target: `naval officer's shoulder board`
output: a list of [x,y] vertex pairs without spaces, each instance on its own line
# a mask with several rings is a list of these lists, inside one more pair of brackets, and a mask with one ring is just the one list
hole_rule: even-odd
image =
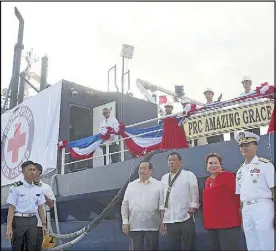
[[259,161],[266,163],[272,162],[270,160],[262,157],[257,158],[259,159]]
[[13,189],[14,188],[19,187],[23,185],[23,182],[21,181],[17,181],[19,182],[14,182],[11,186],[9,192],[12,193]]
[[275,167],[273,162],[272,164],[272,161],[268,159],[261,157],[258,158],[260,162],[267,163],[269,163],[273,165],[275,170],[276,173],[276,165]]
[[19,182],[15,182],[11,185],[14,187],[18,187],[24,184],[23,183],[22,181],[17,181]]
[[38,182],[34,182],[33,181],[34,185],[41,187],[42,185],[42,183]]

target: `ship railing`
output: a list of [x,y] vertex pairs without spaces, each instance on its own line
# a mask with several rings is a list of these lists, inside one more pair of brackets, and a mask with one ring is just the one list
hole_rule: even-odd
[[[66,163],[66,156],[70,154],[69,152],[66,152],[66,148],[62,148],[61,165],[61,174],[65,174],[65,167],[74,164],[87,161],[92,160],[99,158],[106,158],[106,165],[111,163],[110,159],[112,154],[120,154],[121,162],[125,160],[125,153],[130,151],[125,148],[124,140],[133,138],[148,134],[155,132],[161,131],[162,129],[153,131],[147,132],[137,135],[133,135],[125,138],[121,137],[117,140],[113,141],[106,141],[99,146],[106,146],[106,154],[97,155],[92,157],[79,160],[72,161]],[[224,110],[229,108],[240,107],[246,106],[263,102],[269,100],[266,98],[253,97],[255,98],[249,98],[245,100],[238,102],[233,99],[233,102],[229,102],[224,106],[217,108],[210,106],[205,109],[200,111],[195,114],[191,115],[190,118],[203,115],[205,116],[217,110],[219,111]],[[126,128],[129,128],[138,126],[165,119],[166,118],[177,116],[183,116],[183,111],[181,112],[172,114],[139,122],[131,125],[126,126]],[[120,147],[120,151],[116,152],[110,153],[110,145],[119,142]],[[223,133],[226,137],[224,137],[225,141],[230,140],[230,133],[233,133],[233,131]],[[261,127],[261,135],[266,134],[266,130],[268,123],[266,125]],[[190,140],[190,146],[195,146],[195,140]],[[221,135],[222,133],[218,133],[217,135]]]
[[[143,133],[136,135],[134,135],[127,137],[124,138],[120,136],[118,140],[112,141],[106,141],[99,146],[101,147],[105,146],[106,148],[106,154],[96,155],[98,156],[93,156],[89,158],[82,159],[66,163],[66,155],[70,155],[70,153],[66,152],[66,148],[62,148],[61,159],[61,174],[65,174],[65,168],[66,166],[86,161],[93,160],[99,158],[106,158],[106,165],[110,164],[111,163],[110,159],[112,154],[120,154],[121,160],[121,162],[125,160],[125,152],[129,152],[129,150],[125,148],[124,140],[133,138],[153,133],[154,132],[162,131],[162,129],[157,129],[159,130],[155,130],[148,132]],[[164,116],[157,118],[155,118],[140,122],[130,125],[126,126],[126,128],[129,128],[153,122],[167,118],[175,116],[179,116],[183,114],[183,112],[173,114]],[[110,145],[119,142],[120,147],[120,151],[116,152],[110,153]]]

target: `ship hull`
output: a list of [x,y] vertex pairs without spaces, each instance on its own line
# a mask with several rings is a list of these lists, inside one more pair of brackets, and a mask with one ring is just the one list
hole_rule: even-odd
[[[129,242],[129,237],[123,234],[121,230],[121,220],[107,220],[102,222],[94,229],[88,234],[86,238],[81,241],[77,243],[68,250],[128,250]],[[202,214],[198,213],[196,216],[196,223],[197,245],[197,250],[209,250],[208,245],[208,234],[206,230],[204,230],[202,223]],[[89,223],[86,221],[68,221],[60,224],[60,232],[65,233],[73,232],[80,229]],[[160,250],[168,250],[168,241],[167,236],[160,236]],[[239,245],[241,250],[246,250],[244,235],[241,230]],[[8,242],[2,239],[3,235],[1,237],[1,250],[10,250],[10,246]],[[2,224],[2,232],[5,231],[5,227]],[[53,228],[55,227],[53,223]]]
[[[96,217],[108,204],[127,180],[135,168],[139,163],[141,159],[135,159],[102,167],[89,169],[69,174],[61,175],[56,178],[54,190],[56,190],[58,207],[58,211],[61,233],[68,233],[73,232],[87,225],[89,221]],[[218,143],[186,149],[178,149],[184,160],[184,168],[193,172],[197,176],[201,195],[204,187],[204,182],[208,174],[205,167],[204,158],[209,152],[216,152],[220,153],[223,159],[223,168],[234,173],[235,173],[243,160],[236,142],[230,141],[228,142]],[[123,235],[121,231],[120,208],[119,202],[97,227],[90,232],[86,238],[72,247],[71,250],[128,250],[128,237]],[[269,135],[262,135],[258,147],[258,156],[274,160],[274,134]],[[208,235],[203,226],[203,218],[201,208],[196,215],[197,250],[208,250]],[[153,177],[159,179],[168,171],[167,164],[167,156],[170,151],[154,155],[151,161],[154,167]],[[7,206],[2,206],[1,215],[1,250],[10,247],[9,243],[4,240],[6,225]],[[165,250],[168,244],[167,237],[161,237],[160,242],[161,250]],[[241,250],[245,250],[245,243],[243,233],[241,233],[240,246]]]

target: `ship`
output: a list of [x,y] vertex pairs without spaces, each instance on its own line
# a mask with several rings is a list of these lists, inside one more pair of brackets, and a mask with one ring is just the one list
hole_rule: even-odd
[[[144,158],[150,159],[154,167],[153,177],[160,180],[163,175],[168,172],[167,157],[172,150],[158,150],[142,156],[134,156],[128,150],[126,146],[121,143],[121,162],[103,164],[95,158],[76,160],[65,150],[59,150],[56,145],[55,161],[56,165],[53,170],[43,175],[42,180],[52,186],[57,199],[55,206],[49,213],[50,227],[53,235],[71,238],[58,238],[56,250],[128,250],[130,239],[121,232],[121,225],[120,204],[123,192],[127,184],[137,176],[137,167]],[[156,101],[155,94],[148,96],[147,100],[138,99],[128,93],[112,92],[103,92],[62,79],[59,83],[46,87],[45,80],[36,96],[17,102],[11,99],[7,103],[16,105],[1,115],[1,122],[5,114],[12,113],[17,109],[31,103],[36,100],[43,100],[43,96],[53,97],[58,85],[60,91],[59,102],[57,132],[57,139],[55,143],[65,141],[71,142],[94,135],[96,128],[94,124],[100,119],[98,113],[104,107],[112,106],[114,113],[118,119],[123,118],[124,125],[139,128],[151,127],[158,125],[158,120],[163,118],[157,115],[161,108]],[[239,130],[250,130],[268,125],[274,105],[272,101],[266,98],[256,98],[245,102],[231,102],[219,107],[214,107],[192,115],[181,125],[185,128],[191,147],[177,150],[183,158],[184,162],[183,169],[192,171],[197,176],[200,192],[200,203],[205,180],[208,176],[204,161],[206,154],[217,151],[223,158],[223,169],[235,173],[243,160],[234,138],[229,136],[229,140],[219,141],[208,144],[194,144],[199,139],[224,134],[229,134]],[[265,110],[267,114],[266,118],[239,126],[221,129],[214,128],[207,133],[196,133],[189,129],[197,120],[211,119],[234,112],[243,115],[251,109],[260,112]],[[6,201],[11,184],[1,186],[1,250],[10,250],[10,244],[5,238],[7,215],[7,206]],[[274,162],[274,154],[275,149],[274,138],[275,134],[265,132],[260,135],[260,140],[258,144],[258,155]],[[203,224],[202,205],[195,216],[198,250],[208,250],[208,236]],[[140,90],[150,89],[154,92],[158,89],[172,96],[182,102],[193,102],[183,94],[169,92],[157,86],[137,80],[137,85]],[[160,250],[166,250],[168,246],[167,236],[161,236],[160,241]],[[241,231],[240,246],[241,250],[246,250],[244,235]],[[5,145],[5,141],[1,134],[1,146]],[[3,157],[1,153],[1,171],[3,168]],[[14,85],[9,90],[14,91]],[[46,104],[41,103],[42,108]],[[1,131],[6,129],[1,127]],[[27,84],[28,80],[24,79]]]

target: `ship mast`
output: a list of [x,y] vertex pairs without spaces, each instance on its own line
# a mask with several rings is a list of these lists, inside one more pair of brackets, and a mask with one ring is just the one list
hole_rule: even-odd
[[[30,70],[32,66],[32,64],[36,63],[40,60],[39,59],[38,57],[34,57],[33,54],[33,48],[31,48],[31,50],[26,54],[25,59],[27,63],[27,65],[24,71],[24,76],[29,80],[31,79],[30,72]],[[24,96],[25,98],[29,97],[29,85],[25,83],[24,86]]]

